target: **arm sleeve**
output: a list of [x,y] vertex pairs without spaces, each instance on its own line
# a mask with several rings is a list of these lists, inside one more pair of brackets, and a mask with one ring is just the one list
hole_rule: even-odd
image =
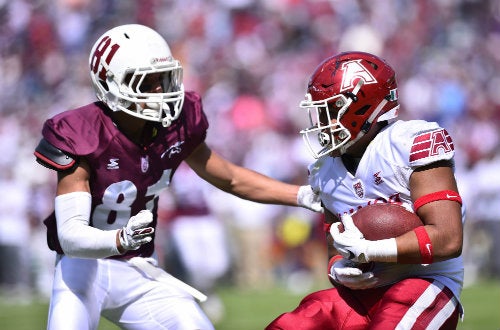
[[105,231],[89,226],[91,203],[91,195],[86,192],[74,192],[66,194],[60,195],[55,198],[55,208],[58,236],[62,249],[66,255],[71,257],[88,258],[103,258],[120,254],[116,244],[116,240],[117,230],[113,230]]

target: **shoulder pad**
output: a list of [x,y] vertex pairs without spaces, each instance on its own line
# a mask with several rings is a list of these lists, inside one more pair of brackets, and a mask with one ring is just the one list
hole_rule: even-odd
[[432,130],[421,132],[414,137],[409,156],[409,161],[411,166],[422,166],[440,160],[449,160],[453,158],[454,154],[454,144],[450,135],[444,128],[437,128]]
[[34,154],[38,163],[50,169],[58,171],[62,171],[73,170],[78,164],[78,159],[74,156],[67,153],[57,148],[48,142],[46,139],[42,138],[35,150]]

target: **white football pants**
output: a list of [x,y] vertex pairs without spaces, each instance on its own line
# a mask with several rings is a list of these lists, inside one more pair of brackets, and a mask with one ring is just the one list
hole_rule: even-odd
[[214,327],[191,295],[174,286],[152,280],[127,262],[109,259],[88,259],[72,258],[65,256],[57,256],[49,313],[47,329],[52,330],[84,330],[97,329],[101,315],[123,329],[133,329],[137,330],[152,329],[186,330],[201,329],[213,330]]

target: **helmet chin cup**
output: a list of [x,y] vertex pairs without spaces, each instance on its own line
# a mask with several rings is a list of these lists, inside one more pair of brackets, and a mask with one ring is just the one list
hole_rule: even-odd
[[[157,102],[146,102],[146,106],[145,110],[149,109],[151,110],[155,110],[153,111],[158,112],[159,109],[160,111],[160,104]],[[165,103],[164,104],[165,106]]]
[[170,126],[173,121],[178,118],[175,115],[176,112],[174,111],[175,105],[172,105],[167,102],[147,102],[144,109],[141,109],[141,114],[148,117],[153,118],[161,122],[164,127]]
[[321,131],[318,135],[318,139],[319,143],[322,147],[325,147],[331,144],[332,142],[331,137],[328,133],[322,132]]
[[157,110],[148,108],[145,108],[141,110],[141,114],[148,117],[154,118],[158,118],[159,117],[158,113],[159,114]]
[[153,118],[153,119],[157,119],[161,117],[162,106],[161,106],[159,102],[146,102],[144,108],[141,107],[140,113],[145,116]]

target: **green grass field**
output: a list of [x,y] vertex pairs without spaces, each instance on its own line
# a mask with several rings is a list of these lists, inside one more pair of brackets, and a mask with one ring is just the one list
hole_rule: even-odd
[[[259,292],[252,291],[246,292],[238,291],[232,288],[221,288],[218,292],[225,305],[226,313],[224,319],[215,326],[217,330],[254,330],[262,329],[278,315],[295,307],[302,297],[278,288]],[[459,322],[458,330],[500,330],[500,281],[486,281],[463,289],[462,300],[465,307],[465,322]],[[42,302],[27,304],[19,304],[11,303],[4,297],[0,304],[0,329],[19,330],[30,330],[45,329],[46,324],[47,302]],[[117,330],[115,326],[103,319],[100,325],[99,330]]]

